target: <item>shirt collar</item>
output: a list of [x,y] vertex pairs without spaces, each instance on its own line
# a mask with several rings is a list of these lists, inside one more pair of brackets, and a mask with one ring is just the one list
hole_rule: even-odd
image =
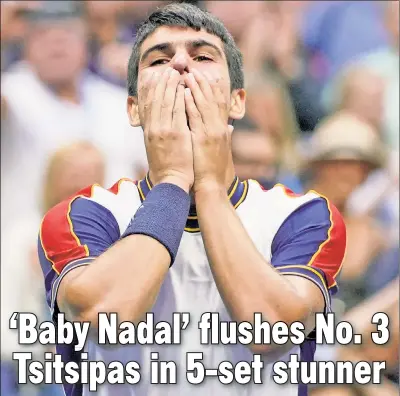
[[[248,180],[240,181],[236,175],[235,177],[229,189],[228,188],[227,194],[232,204],[235,209],[244,201],[247,195],[248,189]],[[199,232],[200,230],[195,206],[193,205],[190,209],[186,224],[185,231],[190,232]],[[153,186],[148,174],[147,174],[145,178],[139,181],[137,184],[141,201],[143,202]]]

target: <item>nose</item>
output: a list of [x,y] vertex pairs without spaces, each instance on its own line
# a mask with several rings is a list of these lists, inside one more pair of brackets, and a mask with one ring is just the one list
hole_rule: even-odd
[[182,75],[189,72],[189,64],[190,60],[189,55],[183,52],[177,52],[174,56],[171,61],[171,67],[178,71],[181,75]]

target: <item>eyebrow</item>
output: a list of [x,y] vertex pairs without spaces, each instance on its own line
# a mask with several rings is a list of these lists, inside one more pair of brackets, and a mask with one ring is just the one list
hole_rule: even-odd
[[197,39],[199,40],[190,41],[186,43],[186,46],[193,49],[197,49],[203,47],[209,47],[215,50],[220,57],[223,58],[223,55],[219,47],[216,45],[203,39]]
[[[170,42],[166,42],[164,43],[160,43],[153,46],[147,49],[143,54],[140,59],[140,63],[144,62],[153,52],[160,52],[169,53],[173,52],[173,47],[177,44]],[[216,51],[219,56],[223,59],[223,54],[218,46],[210,42],[203,39],[199,39],[197,40],[189,41],[185,42],[185,46],[189,49],[198,49],[202,47],[209,47]]]

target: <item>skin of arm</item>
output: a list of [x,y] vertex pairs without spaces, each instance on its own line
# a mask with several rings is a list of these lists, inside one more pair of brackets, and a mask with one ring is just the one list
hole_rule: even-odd
[[123,239],[108,250],[88,266],[78,268],[66,274],[60,285],[57,297],[57,302],[61,311],[65,312],[69,321],[88,321],[96,328],[99,312],[109,313],[114,312],[118,313],[118,320],[138,322],[142,319],[144,313],[150,309],[154,302],[163,281],[169,269],[170,256],[166,248],[160,243],[154,239],[144,235],[132,235]]
[[[339,353],[345,355],[349,353],[358,355],[362,360],[371,361],[375,360],[386,361],[388,368],[398,365],[399,324],[399,323],[399,277],[390,283],[383,289],[357,306],[352,309],[342,319],[352,324],[355,332],[362,335],[363,344],[340,349]],[[387,313],[389,320],[389,324],[388,329],[390,333],[389,341],[383,345],[377,345],[371,341],[371,333],[378,331],[376,324],[372,324],[371,320],[374,314],[380,312]]]
[[345,259],[343,267],[342,279],[348,280],[355,279],[363,275],[372,259],[384,248],[385,242],[381,230],[367,217],[346,218],[347,238],[348,240]]
[[[376,396],[380,395],[391,396],[398,396],[398,389],[396,385],[383,376],[380,384],[376,384],[368,383],[370,384],[361,385],[355,382],[353,386],[361,391],[363,396]],[[366,361],[365,356],[359,353],[352,348],[342,348],[340,355],[340,359],[343,361],[350,361],[356,363],[362,361]]]

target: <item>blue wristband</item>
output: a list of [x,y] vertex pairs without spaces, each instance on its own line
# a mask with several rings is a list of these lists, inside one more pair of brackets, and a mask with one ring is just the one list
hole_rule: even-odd
[[190,196],[182,189],[174,184],[166,183],[162,183],[153,187],[147,195],[144,201],[135,214],[122,237],[134,234],[141,234],[146,235],[155,239],[165,246],[171,257],[171,265],[173,264],[179,247],[189,211],[190,205]]

